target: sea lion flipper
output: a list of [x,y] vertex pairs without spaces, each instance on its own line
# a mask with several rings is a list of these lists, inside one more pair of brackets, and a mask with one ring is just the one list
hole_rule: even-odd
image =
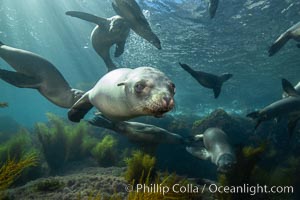
[[104,128],[109,129],[111,129],[112,131],[114,124],[113,126],[113,122],[110,120],[101,115],[97,115],[92,119],[87,121],[90,123],[90,124],[95,126]]
[[214,95],[214,98],[218,98],[219,95],[221,91],[221,87],[217,87],[219,86],[213,88]]
[[40,83],[41,83],[41,80],[35,77],[29,76],[25,74],[17,72],[10,71],[2,69],[0,69],[0,78],[6,82],[17,87],[22,88],[34,88],[34,89],[38,88]]
[[121,56],[123,54],[125,47],[126,40],[121,42],[120,42],[116,44],[116,47],[114,56],[117,57]]
[[73,106],[72,106],[68,112],[68,117],[70,121],[75,122],[79,122],[85,115],[93,106],[89,100],[88,93],[87,91]]
[[208,160],[210,157],[210,155],[208,151],[203,147],[186,147],[186,151],[193,155],[194,156],[199,158],[203,160]]
[[88,13],[77,11],[67,11],[66,14],[67,15],[74,17],[79,18],[83,20],[91,22],[96,24],[102,26],[106,24],[107,24],[107,19],[96,16]]
[[290,96],[300,96],[299,92],[295,89],[293,85],[287,80],[286,79],[282,79],[282,87],[284,91],[285,92]]
[[271,56],[272,56],[280,50],[290,38],[289,33],[287,32],[285,33],[283,33],[271,46],[268,51],[270,57]]

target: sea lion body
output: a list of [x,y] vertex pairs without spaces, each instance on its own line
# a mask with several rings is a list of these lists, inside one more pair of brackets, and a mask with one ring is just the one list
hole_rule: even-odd
[[121,16],[125,19],[126,19],[131,29],[137,34],[148,41],[158,49],[161,49],[161,43],[159,39],[155,33],[152,30],[147,20],[143,14],[141,9],[135,0],[114,0],[112,3],[113,8],[117,14]]
[[69,11],[65,13],[70,16],[75,17],[97,24],[93,30],[91,34],[91,39],[92,45],[97,54],[102,58],[106,65],[109,71],[116,69],[116,67],[111,58],[110,53],[110,48],[114,45],[116,45],[115,55],[113,56],[118,57],[123,54],[125,46],[126,41],[130,31],[128,24],[123,17],[117,15],[110,18],[103,18],[86,13],[77,11]]
[[24,88],[31,88],[36,89],[45,97],[50,101],[56,105],[65,108],[69,108],[82,96],[84,92],[76,89],[72,89],[62,75],[52,63],[38,55],[31,52],[20,49],[14,48],[0,43],[0,57],[8,63],[12,67],[16,70],[16,72],[0,69],[0,78],[5,81],[17,87]]
[[207,88],[213,89],[215,98],[218,98],[219,94],[220,94],[223,83],[225,82],[233,76],[232,74],[226,73],[219,76],[201,71],[196,71],[194,70],[190,67],[188,65],[179,63],[182,68],[186,71],[194,78],[203,86]]
[[247,117],[249,117],[256,120],[256,124],[255,129],[261,124],[261,122],[277,118],[278,119],[282,117],[283,116],[288,116],[288,131],[290,135],[291,136],[295,127],[296,127],[297,123],[300,119],[300,93],[294,88],[290,82],[285,79],[282,79],[282,86],[284,91],[288,96],[284,98],[274,102],[262,109],[248,114]]
[[171,80],[165,76],[165,74],[155,68],[149,67],[139,67],[134,69],[126,68],[120,68],[112,71],[103,76],[92,89],[85,94],[71,109],[69,112],[69,120],[76,122],[80,121],[89,110],[94,106],[107,118],[113,121],[122,121],[141,116],[150,115],[160,117],[166,112],[170,111],[174,105],[174,101],[175,87]]
[[114,121],[114,122],[104,118],[101,116],[97,116],[88,122],[94,125],[100,127],[109,129],[115,131],[115,132],[125,136],[131,141],[137,142],[157,144],[187,144],[189,141],[178,134],[172,133],[166,130],[156,126],[148,124],[136,122],[120,121]]
[[[300,42],[300,22],[298,22],[298,23],[294,25],[287,30],[279,36],[269,49],[269,56],[272,56],[280,50],[290,39],[294,39],[295,41]],[[300,48],[300,44],[298,44],[297,47]]]
[[213,163],[218,166],[218,171],[223,172],[228,172],[233,166],[236,162],[236,157],[234,151],[229,142],[226,133],[224,133],[221,129],[217,128],[209,128],[201,135],[197,135],[194,137],[200,137],[203,141],[203,148],[202,145],[198,146],[187,147],[186,150],[193,155],[201,159],[205,160],[210,159],[212,163]]

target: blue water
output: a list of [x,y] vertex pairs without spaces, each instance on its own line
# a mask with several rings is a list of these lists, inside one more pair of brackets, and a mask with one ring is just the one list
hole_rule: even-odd
[[[243,0],[220,1],[218,10],[215,18],[211,20],[208,15],[206,1],[198,0],[140,0],[139,3],[153,30],[160,38],[163,49],[159,51],[132,31],[127,41],[124,54],[119,58],[114,58],[114,62],[120,67],[154,66],[165,72],[176,84],[176,110],[171,113],[175,115],[179,113],[205,115],[215,109],[220,107],[230,112],[243,115],[250,110],[262,107],[281,97],[282,92],[280,79],[284,77],[295,84],[299,81],[300,67],[299,49],[295,47],[295,41],[289,42],[281,51],[271,58],[267,54],[267,49],[280,34],[300,19],[300,14],[299,10],[300,2],[295,0],[284,1],[280,0],[265,1]],[[103,17],[111,17],[115,14],[108,0],[95,1],[85,0],[28,0],[24,1],[16,0],[0,0],[0,40],[8,45],[38,53],[53,63],[65,77],[72,87],[87,90],[92,87],[98,79],[106,73],[106,68],[102,60],[94,51],[90,42],[90,33],[95,25],[84,21],[66,16],[65,12],[71,10],[83,11]],[[67,110],[58,107],[50,103],[36,91],[31,89],[19,89],[0,80],[1,101],[9,102],[9,107],[1,110],[1,115],[10,115],[21,124],[31,127],[36,121],[46,121],[45,112],[52,112],[61,116],[66,116]],[[195,69],[201,70],[217,74],[228,72],[234,74],[233,78],[224,84],[220,97],[215,101],[212,91],[202,87],[188,74],[179,67],[178,62],[186,63]],[[12,69],[1,59],[0,66],[5,69]]]

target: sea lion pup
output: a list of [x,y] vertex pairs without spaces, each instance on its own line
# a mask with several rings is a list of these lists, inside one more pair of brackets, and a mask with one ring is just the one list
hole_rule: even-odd
[[273,103],[258,111],[253,112],[248,114],[247,117],[249,117],[256,120],[257,122],[255,128],[256,129],[261,123],[261,122],[269,120],[276,118],[278,119],[283,116],[287,115],[288,117],[288,128],[289,136],[291,137],[294,130],[300,117],[300,94],[295,89],[292,85],[291,83],[284,79],[282,79],[282,84],[283,90],[290,96],[285,98],[284,98]]
[[84,93],[83,91],[71,88],[68,83],[54,65],[44,58],[38,55],[31,52],[15,48],[5,45],[0,41],[0,57],[8,63],[12,67],[16,70],[16,72],[0,69],[0,78],[6,82],[17,87],[22,88],[29,88],[36,89],[45,97],[51,102],[60,107],[66,108],[70,108]]
[[211,19],[214,18],[215,15],[218,7],[219,0],[209,0],[209,4],[208,8],[210,17]]
[[[287,30],[279,36],[269,49],[268,52],[269,52],[269,56],[272,56],[280,50],[286,43],[288,41],[291,39],[293,39],[297,41],[298,42],[300,42],[300,22],[298,22],[298,23],[294,25]],[[300,48],[300,44],[297,44],[297,47]]]
[[139,6],[135,0],[115,0],[112,2],[112,6],[116,13],[126,19],[131,29],[137,34],[148,41],[158,49],[161,49],[161,43],[159,39],[155,33],[152,30],[147,20],[143,14],[140,7]]
[[113,56],[118,57],[123,54],[127,37],[129,36],[130,29],[126,21],[122,17],[118,16],[114,16],[110,18],[105,19],[105,18],[98,17],[87,13],[75,11],[69,11],[65,14],[70,16],[75,17],[97,24],[93,30],[91,34],[91,41],[94,49],[97,53],[104,61],[109,71],[116,69],[115,65],[111,59],[110,54],[110,49],[112,45],[116,44],[115,55]]
[[8,103],[6,102],[0,102],[0,108],[3,108],[8,107]]
[[225,73],[220,76],[219,76],[201,71],[196,71],[191,68],[187,65],[185,64],[179,63],[181,67],[189,73],[193,77],[203,86],[207,88],[213,89],[215,98],[219,98],[218,97],[221,91],[221,88],[224,82],[225,82],[233,76],[232,74],[226,73]]
[[96,115],[93,119],[88,121],[92,125],[112,130],[119,134],[126,136],[130,141],[146,143],[160,144],[164,143],[165,144],[181,144],[186,145],[192,142],[189,138],[184,138],[178,134],[172,133],[166,130],[156,126],[143,123],[136,122],[120,121],[113,121],[106,119],[100,115]]
[[206,160],[210,159],[212,163],[214,163],[218,168],[218,172],[226,173],[230,171],[234,166],[236,163],[236,157],[233,149],[228,140],[228,138],[225,132],[218,128],[208,128],[203,134],[197,135],[196,134],[195,139],[197,139],[203,142],[203,144],[200,143],[200,144],[189,147],[186,147],[186,150],[194,156],[201,159]]
[[139,67],[134,69],[126,68],[120,68],[112,71],[104,75],[96,84],[96,85],[76,102],[69,111],[68,114],[69,119],[74,122],[79,122],[90,109],[94,106],[98,109],[101,114],[107,118],[114,121],[122,121],[141,116],[151,116],[160,117],[165,113],[171,110],[174,106],[174,102],[175,86],[169,78],[163,73],[157,69],[150,67]]

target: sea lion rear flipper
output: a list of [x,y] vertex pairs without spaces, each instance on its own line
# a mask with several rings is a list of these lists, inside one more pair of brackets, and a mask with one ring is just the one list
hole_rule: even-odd
[[287,32],[285,33],[283,33],[272,45],[269,49],[268,52],[270,57],[271,56],[272,56],[280,50],[290,38],[289,33]]
[[22,73],[16,72],[0,69],[0,78],[6,82],[17,87],[22,88],[31,88],[36,89],[38,88],[40,83],[41,83],[41,80],[35,77],[29,76]]
[[96,16],[88,13],[76,11],[67,11],[66,14],[67,15],[78,18],[94,23],[101,26],[107,24],[107,19]]
[[214,98],[218,98],[219,95],[221,91],[221,87],[217,87],[219,86],[213,88],[214,95]]
[[88,96],[88,92],[87,92],[72,106],[68,112],[68,117],[70,121],[75,122],[79,122],[85,115],[93,106],[90,102]]
[[116,47],[114,56],[117,57],[118,57],[123,54],[125,46],[126,40],[121,42],[120,42],[116,44]]
[[300,96],[300,94],[299,93],[289,81],[285,79],[282,79],[282,87],[284,91],[285,92],[290,96],[296,96],[296,97]]
[[194,156],[200,159],[204,160],[208,160],[210,157],[210,155],[208,151],[203,147],[186,147],[186,151],[188,152]]

